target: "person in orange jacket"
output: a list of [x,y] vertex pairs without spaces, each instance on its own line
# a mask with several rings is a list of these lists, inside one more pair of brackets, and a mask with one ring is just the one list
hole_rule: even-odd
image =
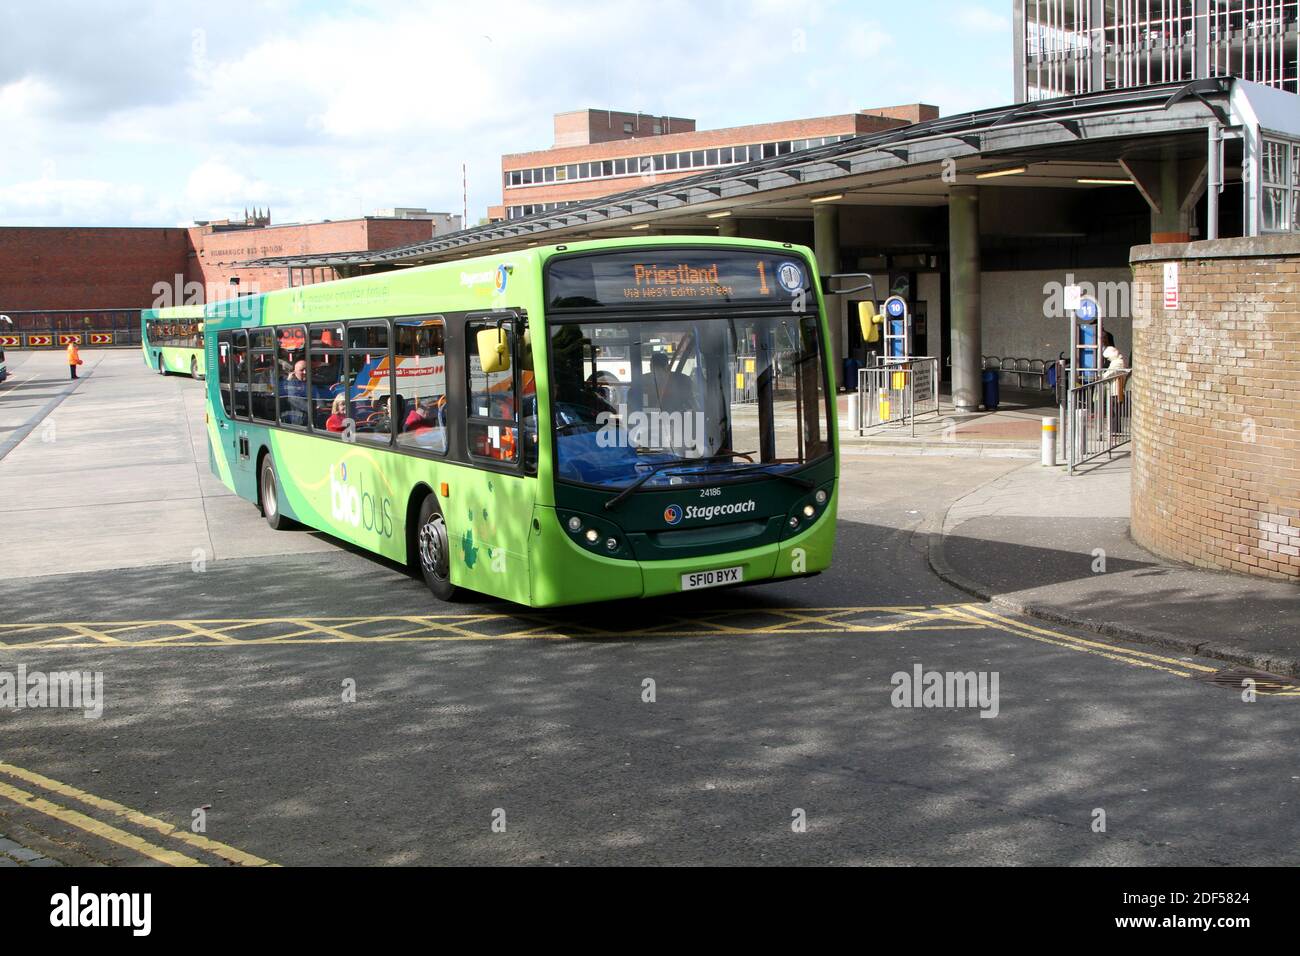
[[67,348],[67,358],[70,371],[70,378],[74,380],[78,378],[77,371],[77,366],[84,364],[79,355],[79,351],[75,342],[70,342]]

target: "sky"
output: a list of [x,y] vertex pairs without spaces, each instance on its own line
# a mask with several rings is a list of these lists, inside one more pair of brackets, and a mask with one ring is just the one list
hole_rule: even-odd
[[459,213],[462,208],[462,164],[467,164],[470,224],[501,200],[500,155],[550,147],[553,113],[585,108],[630,110],[695,118],[700,130],[815,116],[914,102],[935,103],[945,115],[1006,104],[1013,99],[1009,0],[659,0],[646,4],[607,0],[526,0],[327,2],[25,0],[0,7],[0,226],[185,226],[195,221],[241,216],[245,207],[269,208],[275,223],[351,218],[396,205]]

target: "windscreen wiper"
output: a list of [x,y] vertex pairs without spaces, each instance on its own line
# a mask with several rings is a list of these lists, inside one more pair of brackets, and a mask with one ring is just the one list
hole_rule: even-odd
[[679,457],[674,460],[657,463],[651,466],[651,470],[637,479],[621,492],[605,502],[604,506],[606,510],[612,510],[656,474],[668,468],[688,466],[698,463],[713,463],[732,460],[736,457],[752,454],[754,452],[744,453],[731,452],[724,454],[698,458],[687,458]]
[[781,478],[796,484],[809,491],[815,487],[815,482],[801,476],[785,472],[776,472],[768,471],[769,465],[760,465],[751,468],[736,470],[703,472],[695,474],[729,476],[762,474],[770,477]]

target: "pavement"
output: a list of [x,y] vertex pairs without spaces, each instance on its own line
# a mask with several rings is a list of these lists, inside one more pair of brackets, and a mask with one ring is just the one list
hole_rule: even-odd
[[63,352],[8,352],[9,359],[17,364],[11,381],[0,385],[0,522],[8,541],[33,541],[40,546],[19,550],[11,546],[0,575],[10,578],[41,576],[65,570],[74,552],[78,569],[92,571],[170,563],[188,563],[333,549],[334,545],[318,535],[261,536],[262,518],[210,473],[204,423],[204,393],[201,384],[182,376],[141,378],[145,368],[139,350],[86,350],[80,379],[70,383]]
[[1070,477],[1063,469],[1030,464],[994,478],[953,503],[927,538],[930,564],[941,577],[968,592],[1003,607],[1044,620],[1091,629],[1101,634],[1165,647],[1287,676],[1300,676],[1300,586],[1230,573],[1205,570],[1160,558],[1136,544],[1129,534],[1131,458],[1122,448],[1112,458],[1084,466],[1081,473]]
[[848,429],[849,404],[857,395],[842,392],[838,397],[838,412],[841,425],[841,450],[848,455],[936,456],[954,458],[1039,459],[1042,417],[1054,417],[1059,413],[1052,403],[1055,393],[1028,389],[1004,388],[997,411],[957,411],[947,392],[940,392],[937,410],[918,417],[914,423],[873,426],[859,434]]

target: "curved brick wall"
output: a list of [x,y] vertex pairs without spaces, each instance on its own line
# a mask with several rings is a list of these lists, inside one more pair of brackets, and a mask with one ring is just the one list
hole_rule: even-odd
[[[1137,247],[1133,251],[1134,289],[1132,534],[1136,541],[1156,553],[1191,564],[1300,582],[1300,235]],[[1166,311],[1163,295],[1166,262],[1178,262],[1180,307]]]

